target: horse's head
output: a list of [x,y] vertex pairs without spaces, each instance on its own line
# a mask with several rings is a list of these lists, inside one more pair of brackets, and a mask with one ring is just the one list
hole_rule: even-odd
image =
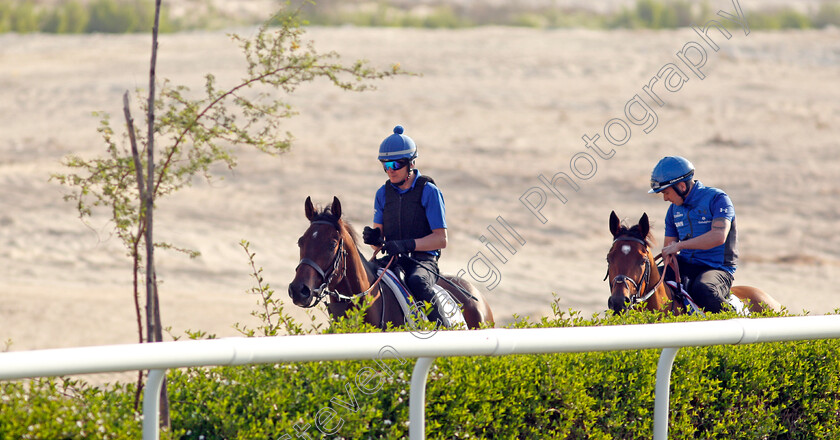
[[641,297],[646,294],[643,289],[650,289],[649,282],[651,270],[650,256],[648,251],[650,226],[647,214],[643,214],[638,224],[629,228],[623,226],[614,211],[610,214],[610,231],[614,238],[613,243],[607,256],[608,268],[606,279],[610,279],[609,283],[611,295],[608,301],[608,307],[617,314],[622,312],[632,305],[642,300]]
[[313,307],[341,282],[345,278],[347,265],[347,252],[345,246],[345,237],[340,219],[341,215],[341,203],[335,196],[332,205],[319,212],[314,207],[310,197],[306,198],[305,205],[305,212],[310,225],[297,242],[300,249],[300,261],[295,272],[295,277],[289,285],[289,295],[294,303],[301,307]]

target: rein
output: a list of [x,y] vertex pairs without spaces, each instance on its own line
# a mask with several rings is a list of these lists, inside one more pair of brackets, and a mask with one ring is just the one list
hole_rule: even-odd
[[[314,303],[306,308],[311,308],[317,306],[324,297],[328,296],[333,297],[340,301],[351,301],[369,294],[376,287],[395,258],[391,258],[384,270],[373,284],[367,289],[359,293],[351,295],[344,295],[337,291],[330,288],[334,281],[340,281],[346,278],[347,264],[347,252],[344,248],[344,239],[342,236],[339,241],[338,249],[332,259],[332,266],[327,273],[315,262],[308,258],[302,258],[295,270],[296,271],[302,266],[308,266],[312,268],[321,276],[323,283],[317,288],[312,291],[316,299]],[[340,228],[333,222],[322,220],[310,221],[310,225],[323,224],[332,226],[339,230],[340,236]],[[343,262],[342,275],[335,279],[342,262]]]
[[338,292],[330,292],[333,294],[340,300],[347,301],[351,301],[371,293],[381,280],[395,259],[395,256],[392,256],[380,275],[378,277],[375,282],[371,284],[369,288],[359,293],[350,296],[344,295]]

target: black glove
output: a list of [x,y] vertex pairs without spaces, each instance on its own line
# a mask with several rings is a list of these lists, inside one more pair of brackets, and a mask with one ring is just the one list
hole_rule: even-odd
[[415,244],[416,244],[414,239],[407,239],[405,240],[391,240],[384,243],[383,250],[389,255],[395,256],[399,254],[405,254],[411,252],[415,250]]
[[364,243],[369,245],[381,247],[384,243],[381,234],[381,230],[378,228],[372,228],[367,225],[364,229],[362,234]]

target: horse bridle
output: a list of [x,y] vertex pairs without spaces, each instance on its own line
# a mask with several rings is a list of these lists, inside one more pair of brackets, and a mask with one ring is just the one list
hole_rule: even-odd
[[[346,251],[344,248],[344,240],[342,236],[339,240],[338,249],[332,259],[332,266],[327,273],[313,260],[306,258],[302,258],[295,270],[296,271],[303,265],[311,267],[319,274],[324,282],[318,287],[312,291],[317,300],[307,308],[315,307],[322,299],[328,295],[334,295],[340,299],[349,299],[335,291],[330,291],[330,286],[334,279],[342,262],[344,262],[343,269],[343,274],[338,279],[343,279],[346,275]],[[310,221],[310,225],[323,224],[337,227],[332,222],[321,220]]]
[[[653,287],[646,294],[642,295],[642,283],[649,287],[651,268],[650,260],[645,258],[645,269],[642,278],[637,282],[631,278],[623,274],[618,275],[611,280],[610,285],[611,291],[616,284],[621,284],[625,283],[630,284],[635,288],[635,293],[632,293],[629,298],[631,308],[637,304],[647,301],[653,295],[660,283]],[[647,243],[640,239],[634,237],[622,236],[614,239],[613,244],[619,241],[632,241],[642,244],[647,250]],[[604,279],[605,281],[609,275],[609,262],[608,264],[607,273]]]
[[[295,270],[296,272],[303,265],[311,267],[321,276],[323,283],[318,288],[313,290],[313,293],[316,297],[316,301],[305,308],[311,308],[317,306],[323,298],[328,295],[334,297],[339,301],[353,301],[372,292],[375,287],[377,286],[395,258],[393,256],[375,282],[371,284],[369,288],[359,293],[352,295],[346,295],[342,294],[336,290],[331,290],[329,286],[331,285],[339,267],[343,261],[342,275],[337,280],[345,279],[346,275],[347,265],[346,251],[344,248],[344,240],[341,236],[338,246],[338,249],[333,257],[332,267],[329,272],[325,272],[319,265],[312,260],[307,258],[302,258]],[[331,222],[323,220],[310,221],[310,226],[316,224],[323,224],[332,226],[338,230],[340,235],[340,228],[335,224]],[[382,320],[384,320],[384,307]]]

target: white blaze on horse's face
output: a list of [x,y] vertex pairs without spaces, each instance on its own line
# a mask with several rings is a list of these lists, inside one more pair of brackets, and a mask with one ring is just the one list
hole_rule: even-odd
[[624,255],[628,255],[630,252],[632,248],[630,245],[622,245],[621,250]]
[[315,239],[317,237],[318,233],[317,231],[313,231],[313,233],[311,237],[313,239]]

